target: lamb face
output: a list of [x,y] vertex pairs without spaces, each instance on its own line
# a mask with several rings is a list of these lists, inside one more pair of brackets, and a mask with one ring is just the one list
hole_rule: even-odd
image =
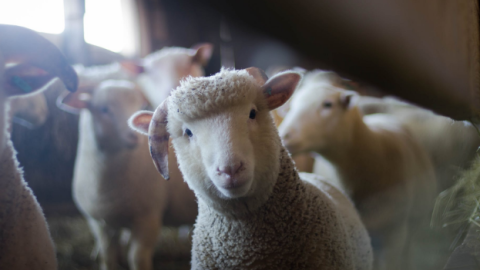
[[348,140],[348,137],[343,135],[350,133],[342,129],[348,128],[350,125],[344,124],[348,119],[350,103],[353,92],[342,90],[325,83],[305,84],[293,98],[290,104],[290,109],[279,128],[279,132],[286,148],[293,154],[315,151],[322,152],[327,150],[328,146],[327,142]]
[[[172,112],[169,129],[172,135],[173,141],[179,160],[180,169],[185,172],[190,185],[196,190],[211,198],[225,199],[252,196],[269,189],[272,182],[278,173],[278,164],[274,162],[276,157],[264,150],[269,148],[272,153],[279,153],[280,145],[274,136],[275,130],[271,127],[272,120],[267,109],[263,104],[259,104],[262,100],[255,97],[234,106],[223,108],[218,112],[203,117],[188,119],[184,117],[178,117]],[[176,111],[174,105],[170,111]]]
[[126,80],[108,80],[103,82],[91,92],[78,92],[64,97],[61,104],[59,104],[60,108],[68,111],[72,109],[88,109],[91,115],[92,125],[93,131],[99,148],[107,152],[113,152],[125,149],[132,149],[138,146],[139,140],[138,135],[128,127],[128,118],[135,112],[146,106],[147,102],[135,84]]
[[[197,196],[209,202],[220,204],[232,199],[250,199],[262,201],[271,191],[279,172],[279,156],[281,143],[269,111],[283,104],[293,92],[300,78],[299,74],[293,72],[281,73],[265,83],[266,79],[257,68],[238,71],[223,70],[214,76],[206,78],[191,78],[184,81],[167,100],[158,107],[154,115],[140,112],[131,117],[131,126],[144,133],[150,128],[149,133],[152,156],[160,172],[167,178],[166,165],[166,143],[172,137],[180,168],[190,188],[194,190]],[[148,126],[151,118],[153,123]]]

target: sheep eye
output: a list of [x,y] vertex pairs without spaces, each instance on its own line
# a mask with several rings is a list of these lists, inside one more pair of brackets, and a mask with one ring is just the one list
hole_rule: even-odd
[[251,119],[255,119],[256,115],[256,112],[253,108],[250,112],[249,117]]
[[101,107],[100,110],[101,112],[106,114],[107,113],[109,112],[109,108],[105,106],[106,107]]
[[189,137],[192,137],[193,135],[194,134],[190,131],[192,130],[186,129],[185,132]]
[[326,101],[323,103],[323,107],[326,108],[331,108],[333,105],[331,101]]

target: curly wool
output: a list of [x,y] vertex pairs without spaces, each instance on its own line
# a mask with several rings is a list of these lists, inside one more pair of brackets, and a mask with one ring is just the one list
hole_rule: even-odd
[[237,218],[228,217],[210,208],[199,199],[199,215],[196,222],[193,238],[193,269],[367,269],[361,267],[369,264],[371,253],[364,257],[365,261],[353,263],[354,258],[359,251],[351,241],[355,241],[352,237],[351,230],[345,226],[344,219],[328,193],[300,180],[299,176],[286,150],[282,148],[279,154],[281,167],[278,179],[267,202],[255,212],[245,217]]
[[246,70],[231,70],[222,68],[221,72],[209,77],[198,77],[200,78],[189,77],[181,81],[180,86],[173,90],[169,99],[169,112],[176,111],[181,115],[191,119],[198,118],[210,113],[216,112],[224,108],[235,104],[239,104],[245,101],[252,100],[254,96],[259,95],[258,88],[253,77],[248,74]]

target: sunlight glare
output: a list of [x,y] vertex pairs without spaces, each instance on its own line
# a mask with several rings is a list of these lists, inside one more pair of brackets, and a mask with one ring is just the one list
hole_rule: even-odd
[[0,0],[0,24],[9,24],[23,26],[39,32],[58,34],[64,32],[64,11],[63,0]]
[[85,35],[85,41],[91,44],[99,46],[115,52],[121,52],[124,47],[125,40],[125,36],[123,32],[123,21],[121,1],[119,0],[85,0],[86,10],[84,19]]

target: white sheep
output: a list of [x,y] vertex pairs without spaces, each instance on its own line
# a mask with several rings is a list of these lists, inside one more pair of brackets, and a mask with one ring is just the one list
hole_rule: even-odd
[[153,113],[144,111],[137,113],[130,118],[131,127],[149,136],[152,157],[157,168],[164,177],[168,179],[168,140],[171,135],[183,177],[198,198],[199,212],[193,234],[192,269],[370,269],[372,258],[370,239],[352,204],[345,195],[325,182],[311,176],[302,182],[287,151],[283,148],[269,111],[283,104],[291,96],[301,76],[294,72],[281,73],[267,81],[263,72],[256,68],[244,70],[223,70],[211,77],[185,79]]
[[[57,269],[54,246],[42,211],[31,190],[27,185],[23,178],[8,131],[8,121],[7,104],[9,97],[33,92],[43,88],[49,81],[58,76],[64,83],[69,90],[74,91],[77,86],[77,78],[75,72],[68,64],[56,47],[33,31],[21,27],[8,25],[0,25],[0,164],[0,269],[28,270],[33,269],[50,270]],[[16,63],[16,65],[6,65],[10,63]]]
[[381,98],[365,97],[361,97],[358,101],[358,105],[364,114],[385,113],[392,115],[405,125],[411,132],[412,134],[426,150],[432,161],[436,172],[437,180],[439,190],[445,190],[453,185],[459,170],[469,168],[473,160],[476,156],[480,143],[480,137],[476,128],[472,125],[464,122],[456,121],[444,116],[438,115],[428,110],[398,100],[390,97]]
[[73,196],[75,203],[87,220],[95,239],[101,255],[101,269],[115,270],[120,259],[120,234],[123,229],[128,229],[131,233],[128,255],[128,263],[131,269],[152,270],[152,257],[162,223],[169,225],[194,224],[197,213],[197,207],[193,193],[183,181],[179,172],[175,177],[175,181],[163,182],[150,159],[147,138],[140,136],[128,127],[128,117],[145,106],[147,102],[140,90],[134,83],[124,80],[106,80],[91,92],[79,92],[66,96],[60,107],[70,112],[72,108],[81,110],[79,127],[80,133],[73,182]]
[[426,225],[430,217],[436,193],[436,184],[432,164],[424,150],[405,128],[393,116],[381,115],[362,116],[358,108],[350,103],[353,92],[334,87],[331,83],[320,80],[303,86],[294,97],[290,105],[290,110],[278,130],[288,150],[293,154],[312,151],[320,154],[334,166],[341,182],[353,200],[370,234],[374,251],[375,269],[411,269],[405,255],[408,243],[419,224]]

